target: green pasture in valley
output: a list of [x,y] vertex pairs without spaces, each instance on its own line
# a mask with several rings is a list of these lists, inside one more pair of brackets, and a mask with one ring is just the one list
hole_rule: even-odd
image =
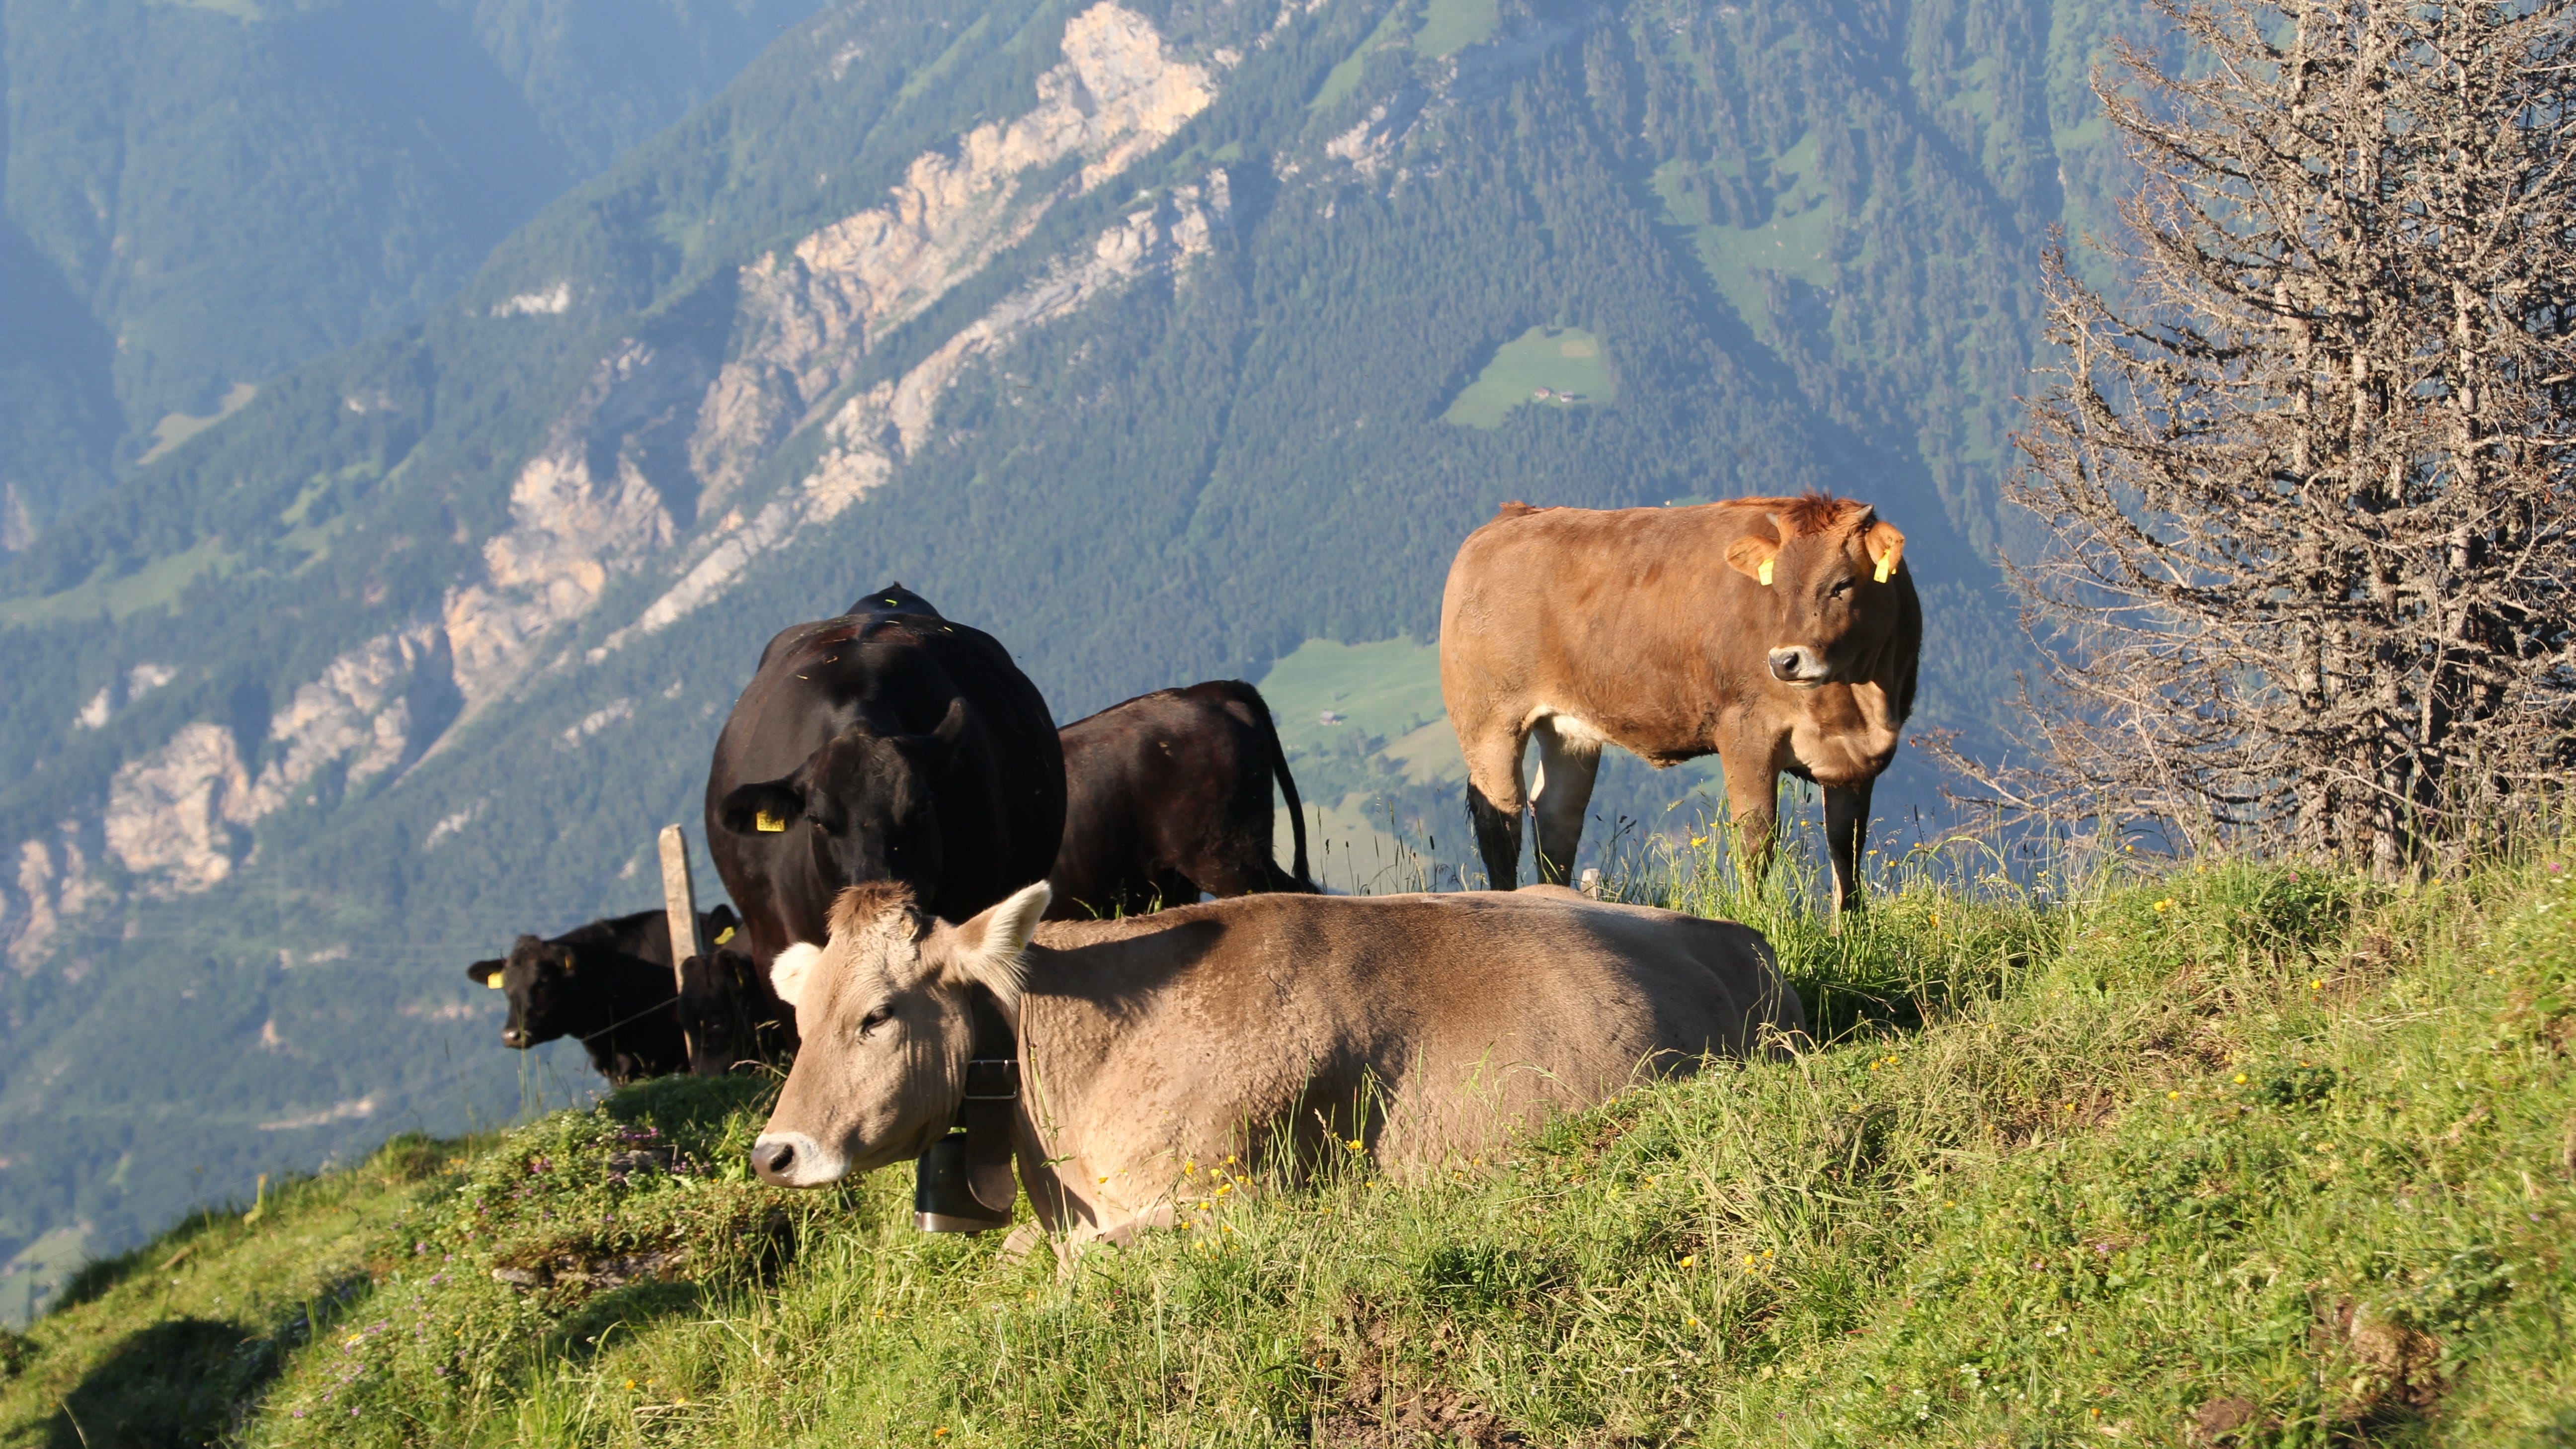
[[1498,0],[1428,0],[1422,24],[1413,37],[1414,48],[1425,57],[1442,58],[1491,37],[1498,24]]
[[1375,736],[1391,742],[1432,725],[1448,729],[1440,690],[1437,645],[1402,637],[1353,645],[1325,639],[1310,640],[1274,662],[1257,683],[1276,716],[1282,744],[1292,759],[1336,751],[1358,736]]
[[1511,408],[1524,405],[1568,407],[1604,404],[1615,397],[1615,385],[1603,358],[1600,338],[1580,328],[1535,326],[1500,347],[1493,358],[1444,411],[1444,422],[1482,429],[1498,428]]

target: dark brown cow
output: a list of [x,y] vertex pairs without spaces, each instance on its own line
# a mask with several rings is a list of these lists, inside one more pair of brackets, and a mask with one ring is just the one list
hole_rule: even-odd
[[[1265,700],[1249,683],[1229,679],[1158,691],[1120,703],[1061,729],[1068,793],[1063,841],[1049,879],[1055,891],[1050,917],[1069,919],[1140,913],[1166,905],[1195,904],[1201,891],[1221,897],[1268,891],[1312,892],[1301,803]],[[1273,779],[1288,805],[1294,844],[1294,871],[1280,869],[1274,857]]]
[[1514,885],[1520,845],[1525,741],[1539,740],[1538,865],[1542,881],[1563,883],[1572,865],[1603,744],[1616,743],[1661,768],[1714,752],[1720,757],[1732,813],[1755,871],[1769,860],[1781,771],[1821,783],[1839,907],[1860,905],[1859,852],[1874,780],[1890,763],[1914,699],[1921,634],[1921,606],[1903,561],[1904,535],[1866,504],[1815,494],[1674,508],[1601,511],[1510,504],[1463,543],[1447,579],[1439,643],[1443,694],[1469,770],[1469,808],[1493,886]]

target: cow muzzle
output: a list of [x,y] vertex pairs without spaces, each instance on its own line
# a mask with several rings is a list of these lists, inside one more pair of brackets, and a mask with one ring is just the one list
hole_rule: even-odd
[[514,1049],[525,1050],[529,1045],[525,1033],[516,1027],[506,1027],[500,1035],[505,1046]]
[[1819,652],[1804,645],[1776,647],[1768,652],[1767,661],[1773,677],[1780,682],[1802,687],[1813,687],[1828,682],[1828,671]]
[[828,1185],[846,1174],[848,1162],[841,1153],[827,1149],[804,1133],[763,1133],[756,1141],[750,1153],[755,1172],[766,1182],[775,1186],[804,1188]]

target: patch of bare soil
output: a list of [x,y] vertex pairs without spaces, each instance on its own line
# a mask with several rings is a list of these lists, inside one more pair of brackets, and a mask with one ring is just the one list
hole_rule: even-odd
[[1414,1449],[1418,1446],[1470,1446],[1487,1449],[1528,1444],[1529,1440],[1457,1389],[1404,1385],[1364,1368],[1342,1383],[1333,1406],[1314,1420],[1315,1444],[1351,1449]]

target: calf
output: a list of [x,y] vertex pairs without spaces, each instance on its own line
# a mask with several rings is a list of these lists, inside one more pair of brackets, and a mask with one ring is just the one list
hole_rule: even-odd
[[[1048,879],[1055,892],[1050,917],[1073,919],[1148,911],[1166,905],[1196,903],[1202,891],[1221,897],[1267,891],[1312,892],[1302,806],[1265,701],[1253,685],[1240,681],[1213,681],[1141,695],[1067,726],[1060,733],[1068,785],[1064,839]],[[1294,870],[1281,870],[1274,857],[1273,780],[1288,806],[1294,843]]]
[[[1806,1024],[1760,933],[1737,924],[1585,900],[1566,890],[1368,897],[1252,895],[1115,921],[1038,924],[1049,893],[1041,883],[956,926],[930,917],[897,885],[854,887],[836,899],[827,946],[799,946],[778,960],[772,979],[805,1024],[806,1039],[751,1160],[767,1182],[813,1187],[919,1155],[960,1119],[972,1059],[981,1110],[1008,1109],[1000,1123],[1041,1225],[1080,1238],[1170,1222],[1197,1169],[1234,1158],[1289,1167],[1364,1145],[1398,1174],[1436,1166],[1561,1110],[1594,1105],[1646,1075],[1693,1072],[1708,1053],[1755,1053]],[[967,1159],[994,1151],[968,1115]]]
[[[475,962],[467,969],[470,979],[508,993],[508,1016],[502,1043],[519,1051],[569,1035],[582,1041],[594,1067],[614,1085],[685,1070],[689,1065],[676,1004],[668,917],[658,910],[592,922],[551,939],[522,934],[506,958]],[[730,941],[740,923],[727,906],[700,915],[701,933],[710,941]]]
[[[1838,909],[1861,905],[1860,852],[1874,781],[1890,764],[1915,695],[1923,618],[1899,530],[1865,504],[1814,493],[1800,498],[1750,498],[1683,508],[1600,511],[1510,504],[1462,544],[1445,584],[1439,649],[1442,692],[1468,768],[1468,801],[1481,855],[1496,890],[1515,884],[1524,809],[1535,803],[1539,878],[1562,885],[1572,868],[1602,746],[1616,743],[1660,768],[1714,752],[1720,758],[1731,812],[1753,871],[1767,861],[1775,825],[1777,777],[1784,772],[1821,784]],[[1525,745],[1536,737],[1542,784],[1533,803],[1522,780]]]

